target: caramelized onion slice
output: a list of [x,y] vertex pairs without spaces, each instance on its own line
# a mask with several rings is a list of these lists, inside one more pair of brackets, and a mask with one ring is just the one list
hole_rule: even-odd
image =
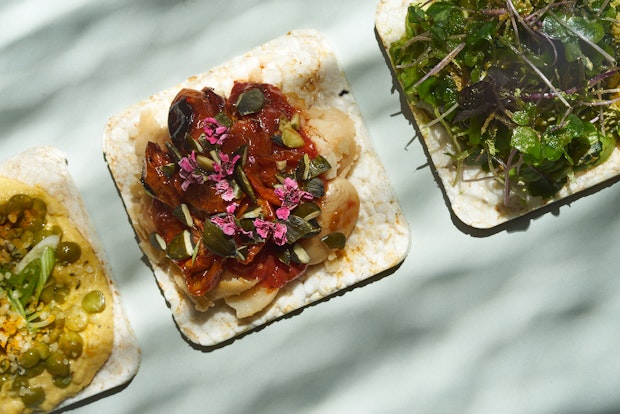
[[224,298],[224,301],[236,311],[236,317],[240,319],[254,315],[267,307],[275,298],[279,289],[268,287],[262,284],[259,284],[240,294]]
[[255,286],[259,281],[259,279],[250,279],[241,277],[234,274],[232,272],[226,271],[219,283],[213,290],[209,292],[209,297],[213,300],[219,299],[240,294]]
[[332,247],[338,247],[324,243],[321,239],[331,234],[337,233],[342,234],[346,240],[352,232],[358,219],[360,206],[359,196],[355,187],[346,179],[341,177],[337,177],[327,182],[326,193],[321,203],[321,213],[317,219],[318,224],[321,228],[321,232],[316,236],[300,240],[299,242],[309,256],[309,264],[311,265],[320,263],[326,259],[332,251]]

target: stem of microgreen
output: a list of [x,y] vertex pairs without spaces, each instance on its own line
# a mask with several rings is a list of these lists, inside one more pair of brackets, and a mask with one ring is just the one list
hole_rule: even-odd
[[440,116],[435,118],[427,123],[421,126],[420,125],[420,129],[430,128],[432,126],[439,122],[440,122],[447,116],[451,113],[455,111],[459,106],[459,105],[460,104],[456,103],[446,111],[444,113],[440,114]]
[[572,34],[574,35],[590,46],[599,53],[609,62],[613,65],[616,65],[616,59],[605,51],[602,48],[579,32],[575,30],[559,18],[553,12],[549,11],[549,15],[550,15],[563,27]]
[[466,44],[462,42],[454,49],[449,53],[434,67],[424,76],[415,83],[412,87],[416,88],[426,80],[440,71],[446,66],[462,51]]
[[536,65],[527,58],[524,53],[520,51],[511,44],[507,43],[507,46],[520,58],[534,70],[534,71],[541,79],[552,91],[563,104],[568,108],[572,107],[571,106],[562,95],[562,94],[551,82],[536,66]]
[[604,10],[606,9],[610,2],[610,0],[605,0],[599,9],[597,13],[597,17],[600,17]]

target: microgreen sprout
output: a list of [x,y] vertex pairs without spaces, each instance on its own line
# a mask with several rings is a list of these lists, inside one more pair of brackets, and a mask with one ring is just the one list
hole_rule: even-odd
[[[529,197],[552,198],[577,171],[590,169],[605,161],[620,140],[620,70],[617,65],[620,54],[620,24],[617,18],[620,8],[618,3],[605,0],[566,0],[557,2],[548,0],[444,0],[409,5],[405,35],[390,47],[390,57],[407,99],[417,108],[426,112],[429,120],[420,129],[441,125],[451,138],[452,148],[446,148],[456,167],[456,180],[496,179],[504,189],[504,204],[509,205],[513,195],[526,202]],[[464,178],[463,167],[475,165],[483,172],[474,178]]]

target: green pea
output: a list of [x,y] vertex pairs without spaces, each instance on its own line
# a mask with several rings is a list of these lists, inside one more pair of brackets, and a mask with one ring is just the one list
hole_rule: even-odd
[[83,340],[79,333],[70,331],[62,333],[59,338],[58,343],[59,348],[64,354],[73,359],[76,359],[81,356],[83,349]]
[[8,382],[11,381],[11,375],[6,373],[2,373],[4,374],[0,374],[0,386],[1,388],[3,384]]
[[48,372],[54,376],[65,377],[70,374],[70,362],[66,356],[62,352],[54,351],[48,357],[45,362],[45,367]]
[[34,367],[41,359],[41,356],[39,352],[36,348],[32,347],[26,351],[21,354],[18,360],[19,365],[26,369]]
[[57,259],[63,262],[68,263],[73,263],[80,259],[81,253],[81,248],[77,243],[73,242],[60,242],[56,249],[56,255]]
[[10,210],[22,212],[27,209],[31,208],[33,203],[33,199],[29,196],[25,194],[16,194],[9,199],[8,203]]
[[57,303],[62,304],[64,303],[70,291],[70,290],[69,286],[63,285],[58,285],[55,287],[54,294],[54,299]]
[[32,204],[31,208],[35,214],[39,217],[44,217],[47,213],[47,207],[46,202],[39,198],[35,198],[33,199],[32,200]]
[[85,311],[89,313],[98,313],[104,310],[105,306],[105,296],[101,291],[97,290],[92,290],[85,295],[82,301],[82,306]]
[[9,369],[10,367],[10,363],[9,359],[5,356],[1,356],[0,359],[0,373],[2,374],[6,373]]
[[38,376],[44,372],[45,370],[45,362],[41,361],[35,365],[34,366],[27,369],[25,371],[23,375],[28,378],[34,378]]
[[[54,301],[55,291],[55,284],[56,283],[52,282],[46,285],[42,291],[40,295],[40,299],[44,304],[48,304],[52,302],[53,299]],[[55,279],[49,278],[53,281]]]
[[38,352],[42,360],[43,360],[47,359],[50,353],[50,351],[49,346],[44,342],[38,341],[33,344],[33,348],[35,348]]
[[72,331],[79,332],[84,330],[88,326],[89,318],[88,314],[82,307],[78,305],[74,305],[67,311],[65,323],[66,328]]
[[67,375],[69,376],[59,377],[53,377],[53,382],[56,387],[61,388],[66,388],[69,384],[70,386],[72,379],[72,375]]
[[22,376],[18,376],[13,379],[13,381],[11,387],[13,391],[17,391],[19,393],[20,389],[29,387],[29,381],[27,377]]
[[22,401],[26,407],[37,407],[45,401],[45,392],[42,387],[27,387],[29,388],[24,388],[20,390],[20,396]]
[[62,236],[62,229],[58,226],[53,226],[50,228],[45,228],[37,230],[34,234],[33,239],[33,244],[35,244],[39,242],[45,238],[49,236],[54,235]]
[[22,224],[23,227],[32,231],[37,231],[43,229],[46,223],[46,219],[47,207],[44,201],[38,198],[31,199],[30,207],[26,208],[24,212],[24,216]]

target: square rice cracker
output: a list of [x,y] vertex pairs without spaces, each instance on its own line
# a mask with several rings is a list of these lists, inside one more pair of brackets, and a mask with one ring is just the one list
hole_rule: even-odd
[[[496,180],[477,180],[486,174],[476,166],[463,167],[463,176],[473,181],[464,181],[457,178],[456,167],[448,153],[454,153],[450,137],[439,124],[432,127],[417,131],[422,140],[433,167],[454,215],[464,224],[474,229],[498,231],[512,220],[521,217],[542,214],[561,202],[569,202],[579,195],[586,195],[595,188],[615,182],[620,174],[620,148],[616,147],[608,160],[592,169],[575,174],[552,199],[531,198],[526,205],[514,206],[507,210],[504,206],[504,186]],[[380,0],[376,9],[375,29],[389,62],[389,47],[405,34],[405,21],[409,4],[415,3],[410,0]],[[407,103],[417,126],[427,124],[430,120],[424,112]]]
[[[351,287],[399,265],[407,255],[410,244],[409,228],[385,172],[371,144],[368,132],[344,74],[337,63],[336,58],[323,36],[312,29],[287,33],[204,73],[194,76],[179,84],[134,105],[110,119],[105,129],[103,146],[105,157],[124,203],[142,249],[149,260],[160,288],[183,335],[194,344],[202,346],[215,346]],[[227,95],[236,81],[248,81],[274,84],[285,92],[293,92],[305,100],[308,106],[335,107],[348,114],[355,124],[355,139],[360,148],[360,156],[348,178],[358,190],[361,202],[359,220],[342,254],[335,259],[312,267],[302,276],[283,287],[274,301],[266,310],[246,320],[238,320],[232,310],[220,300],[214,307],[199,312],[175,280],[179,273],[168,263],[159,261],[149,242],[149,235],[141,225],[143,212],[138,200],[143,190],[139,181],[143,163],[144,147],[148,138],[167,133],[167,118],[170,103],[181,88],[200,89],[211,86],[218,94]]]
[[48,146],[30,148],[0,163],[0,175],[16,180],[28,185],[40,187],[65,207],[71,221],[91,245],[103,265],[114,301],[114,341],[111,355],[87,387],[74,396],[62,402],[57,409],[74,405],[127,384],[137,373],[140,364],[141,354],[134,332],[124,312],[119,291],[113,279],[112,272],[102,244],[89,217],[80,194],[68,170],[66,155],[57,148]]

